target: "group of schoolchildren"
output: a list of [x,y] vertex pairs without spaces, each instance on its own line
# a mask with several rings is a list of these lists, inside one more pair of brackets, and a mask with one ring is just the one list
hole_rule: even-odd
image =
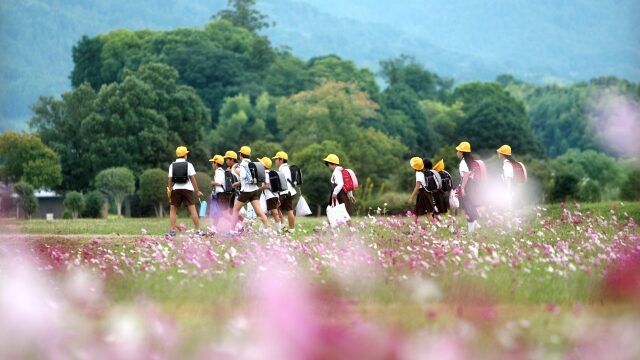
[[[468,232],[473,232],[479,227],[478,220],[479,216],[478,209],[482,204],[481,183],[486,177],[486,168],[482,161],[474,158],[471,151],[471,146],[469,142],[463,141],[455,148],[457,156],[460,160],[459,167],[460,180],[458,185],[454,190],[450,174],[446,171],[444,161],[440,160],[433,167],[430,160],[414,157],[410,159],[410,165],[416,174],[416,181],[414,189],[408,200],[410,204],[416,196],[414,212],[414,223],[418,221],[418,216],[425,215],[435,216],[448,212],[448,205],[463,208],[467,219]],[[527,174],[523,164],[513,159],[510,145],[502,145],[497,151],[499,157],[503,158],[502,177],[504,192],[509,199],[513,196],[514,178],[519,182],[526,181]],[[450,192],[448,202],[446,192]]]
[[[209,161],[214,171],[214,176],[211,182],[212,188],[211,210],[213,225],[233,232],[241,216],[241,210],[246,204],[250,203],[256,216],[262,223],[262,228],[266,230],[271,228],[266,215],[260,203],[260,197],[264,196],[266,203],[266,211],[272,215],[276,223],[276,231],[283,231],[283,220],[286,215],[288,223],[287,231],[292,232],[295,227],[295,218],[293,210],[293,198],[297,193],[295,187],[300,181],[293,177],[286,152],[278,151],[273,158],[265,157],[258,159],[258,163],[251,162],[251,148],[243,145],[238,152],[227,150],[224,155],[214,155]],[[182,203],[186,205],[199,235],[204,234],[201,230],[194,202],[194,190],[200,199],[203,195],[197,187],[193,166],[187,162],[188,151],[186,147],[181,146],[176,149],[177,160],[169,166],[167,190],[170,202],[170,236],[176,236],[175,212]],[[279,171],[271,171],[274,161]],[[186,171],[182,169],[184,163],[188,164]],[[190,190],[188,194],[181,189]]]
[[[228,229],[235,230],[243,207],[250,203],[257,217],[262,223],[261,229],[271,229],[267,215],[271,214],[274,219],[277,233],[284,230],[283,222],[286,215],[289,233],[295,230],[293,198],[297,193],[295,187],[302,184],[301,173],[298,167],[289,165],[287,152],[279,151],[272,158],[264,157],[255,162],[251,161],[251,148],[243,145],[238,152],[230,150],[223,155],[215,155],[209,160],[215,173],[212,182],[212,202],[215,208],[214,225],[223,227],[226,220]],[[416,157],[410,158],[410,165],[416,174],[415,186],[407,201],[411,204],[415,197],[414,220],[417,224],[418,216],[445,214],[449,205],[462,208],[466,214],[469,233],[478,228],[478,208],[481,204],[479,182],[487,175],[483,161],[474,159],[469,142],[463,141],[456,148],[459,165],[460,183],[455,189],[451,176],[445,169],[444,161],[440,160],[434,165],[427,159]],[[200,199],[203,193],[198,189],[193,165],[187,161],[188,151],[186,147],[181,146],[176,149],[177,160],[169,166],[167,192],[170,201],[170,236],[176,236],[176,210],[183,203],[187,206],[198,234],[202,234],[194,201],[194,191]],[[331,173],[330,182],[332,187],[329,199],[330,207],[343,203],[348,214],[353,215],[353,205],[356,201],[352,191],[357,187],[357,179],[352,171],[341,167],[338,155],[329,154],[322,160]],[[502,145],[496,152],[504,159],[502,178],[505,184],[505,191],[510,193],[514,176],[526,178],[526,171],[523,165],[512,158],[510,145]],[[260,201],[261,195],[266,199],[266,215],[263,210]],[[274,163],[278,171],[272,170]],[[263,169],[257,168],[260,163]]]
[[[297,193],[296,187],[302,185],[302,175],[298,166],[289,166],[287,153],[279,150],[272,158],[262,157],[256,162],[251,162],[251,148],[243,145],[238,152],[227,150],[224,155],[215,155],[209,160],[214,171],[212,183],[212,223],[219,229],[234,231],[241,216],[241,210],[249,202],[258,219],[262,222],[262,229],[268,232],[271,228],[267,217],[267,213],[274,217],[277,232],[284,231],[284,218],[286,217],[288,224],[286,231],[293,232],[295,228],[295,218],[293,200]],[[176,211],[183,203],[187,207],[198,235],[203,235],[194,201],[194,192],[200,199],[203,195],[195,179],[195,170],[192,164],[187,161],[189,151],[186,147],[181,146],[176,149],[176,161],[169,166],[167,189],[170,205],[170,236],[176,236]],[[332,173],[331,179],[332,189],[329,201],[333,204],[344,204],[348,213],[352,214],[352,204],[356,201],[352,191],[353,185],[349,180],[350,187],[343,181],[339,158],[334,154],[329,154],[322,160]],[[260,203],[261,196],[264,198],[266,205],[266,215]],[[278,170],[272,170],[274,163]]]

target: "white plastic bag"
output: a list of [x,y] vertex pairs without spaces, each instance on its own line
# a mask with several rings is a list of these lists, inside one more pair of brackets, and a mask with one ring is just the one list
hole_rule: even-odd
[[300,196],[299,200],[296,206],[295,211],[296,216],[305,216],[310,215],[313,213],[312,212],[306,201],[303,196]]
[[260,206],[262,210],[263,213],[266,214],[268,213],[267,208],[267,203],[266,198],[263,192],[260,197]]
[[334,227],[345,223],[351,219],[348,213],[344,204],[339,204],[335,206],[328,205],[326,211],[328,220],[331,226]]
[[456,195],[456,191],[457,190],[453,189],[450,191],[449,198],[449,204],[450,208],[454,209],[458,209],[460,205],[458,197]]

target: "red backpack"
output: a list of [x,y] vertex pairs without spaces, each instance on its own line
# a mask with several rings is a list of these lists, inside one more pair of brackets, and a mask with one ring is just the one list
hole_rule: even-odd
[[527,173],[527,171],[524,165],[520,162],[513,162],[515,163],[511,163],[511,164],[513,168],[514,182],[521,183],[522,183],[526,182],[528,178]]
[[346,193],[347,192],[358,189],[358,181],[356,176],[353,170],[343,168],[341,171],[343,179],[343,189]]
[[486,180],[487,176],[487,172],[486,167],[483,161],[481,160],[474,160],[469,163],[470,176],[470,180],[477,182]]

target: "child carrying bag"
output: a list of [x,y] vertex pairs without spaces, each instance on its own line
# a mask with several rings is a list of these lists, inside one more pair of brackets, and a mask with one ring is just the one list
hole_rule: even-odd
[[333,227],[344,224],[351,219],[346,209],[345,204],[339,204],[335,206],[328,205],[326,209],[327,217],[330,225]]

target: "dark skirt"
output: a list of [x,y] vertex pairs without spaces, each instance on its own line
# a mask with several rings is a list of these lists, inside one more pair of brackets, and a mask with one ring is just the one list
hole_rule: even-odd
[[447,213],[448,211],[447,193],[443,191],[439,190],[431,194],[432,195],[435,203],[435,209],[434,209],[436,214],[440,214]]
[[[337,198],[338,204],[345,204],[345,207],[347,211],[350,216],[353,216],[353,205],[350,200],[348,196],[344,191],[345,190],[341,190],[337,195]],[[329,197],[329,204],[331,204],[332,200],[333,190],[335,189],[335,185],[332,185],[332,190]]]
[[414,210],[414,214],[418,216],[434,212],[434,202],[432,194],[426,191],[425,189],[421,188],[417,194],[416,203]]

